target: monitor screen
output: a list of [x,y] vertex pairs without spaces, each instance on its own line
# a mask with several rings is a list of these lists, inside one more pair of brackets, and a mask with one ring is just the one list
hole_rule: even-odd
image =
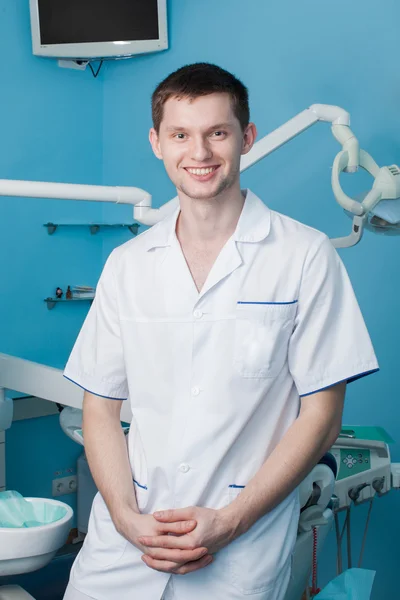
[[38,0],[41,45],[73,44],[141,40],[159,40],[159,29],[158,0]]

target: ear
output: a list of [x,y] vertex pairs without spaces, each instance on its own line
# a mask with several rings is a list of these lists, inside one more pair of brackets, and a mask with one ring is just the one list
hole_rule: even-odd
[[257,136],[257,131],[256,127],[254,123],[249,123],[244,132],[243,137],[243,141],[242,150],[241,154],[246,154],[250,151],[253,146]]
[[149,132],[149,140],[153,151],[155,155],[158,159],[162,160],[162,155],[160,146],[159,137],[155,129],[151,128]]

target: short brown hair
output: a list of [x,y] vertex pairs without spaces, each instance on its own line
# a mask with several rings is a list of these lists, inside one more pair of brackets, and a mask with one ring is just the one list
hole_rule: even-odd
[[192,99],[214,93],[226,93],[230,95],[234,113],[240,123],[243,131],[249,123],[250,117],[248,91],[241,81],[227,71],[213,64],[207,63],[195,63],[184,66],[172,73],[157,86],[152,96],[152,116],[154,128],[158,134],[163,115],[163,108],[166,101],[172,97],[180,98],[184,97]]

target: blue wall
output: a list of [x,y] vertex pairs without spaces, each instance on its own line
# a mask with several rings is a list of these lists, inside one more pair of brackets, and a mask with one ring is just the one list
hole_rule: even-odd
[[[0,178],[86,183],[102,183],[102,81],[93,79],[90,73],[59,69],[55,61],[34,57],[31,50],[29,15],[29,2],[25,0],[0,0],[0,35],[2,51],[0,57]],[[77,203],[49,200],[0,197],[1,214],[0,229],[2,256],[0,263],[0,352],[13,355],[62,368],[88,309],[87,303],[61,304],[49,312],[43,299],[53,294],[59,284],[65,291],[68,284],[96,284],[102,265],[101,253],[102,243],[100,235],[91,236],[88,229],[61,229],[50,237],[43,224],[47,222],[86,222],[101,218],[101,205],[90,203]],[[76,459],[80,452],[80,447],[62,433],[57,416],[15,422],[6,433],[6,462],[7,486],[29,496],[51,496],[51,480],[59,473],[76,467]],[[74,495],[68,495],[64,501],[75,503]]]
[[[252,118],[256,122],[261,137],[313,103],[336,104],[351,112],[353,129],[362,145],[382,165],[400,162],[399,78],[392,61],[397,54],[396,44],[400,7],[394,0],[382,0],[379,7],[371,0],[350,3],[346,0],[338,0],[334,6],[311,0],[299,3],[294,0],[272,3],[261,0],[226,0],[195,2],[169,0],[170,48],[168,52],[135,58],[130,61],[107,65],[104,90],[104,143],[103,168],[104,184],[139,185],[153,194],[154,205],[158,206],[176,195],[162,165],[153,155],[148,142],[148,130],[151,125],[150,98],[155,86],[170,72],[186,63],[198,61],[210,61],[230,70],[242,79],[250,90]],[[348,390],[344,422],[356,424],[381,424],[400,442],[400,411],[397,398],[399,322],[398,318],[399,278],[399,238],[373,235],[367,231],[361,245],[340,252],[351,278],[380,361],[381,372],[351,385]],[[331,237],[350,234],[350,221],[335,202],[330,185],[330,168],[339,147],[326,124],[319,124],[243,175],[243,186],[250,186],[271,207],[326,232]],[[374,598],[397,597],[396,566],[399,560],[399,496],[394,492],[376,502],[363,565],[377,570]],[[328,542],[320,568],[322,583],[335,574],[333,535]],[[370,181],[364,174],[342,177],[344,189],[354,194],[363,191]],[[365,507],[358,507],[353,517],[355,548],[359,547],[365,516]],[[393,460],[400,460],[400,446],[398,442],[393,448]]]

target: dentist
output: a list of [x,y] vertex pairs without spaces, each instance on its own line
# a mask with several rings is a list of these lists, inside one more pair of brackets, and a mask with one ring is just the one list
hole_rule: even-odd
[[[299,516],[298,485],[337,438],[340,430],[346,383],[378,370],[374,351],[345,268],[326,235],[272,210],[250,190],[241,190],[239,172],[240,157],[252,148],[257,128],[250,122],[247,90],[236,77],[215,65],[200,63],[182,67],[159,84],[152,97],[151,145],[177,189],[180,205],[175,213],[112,252],[98,282],[96,297],[78,337],[65,370],[65,376],[84,388],[84,435],[87,458],[99,491],[94,501],[86,539],[72,569],[65,600],[189,600],[283,600],[288,585]],[[122,401],[130,402],[133,418],[127,447],[119,421]]]

